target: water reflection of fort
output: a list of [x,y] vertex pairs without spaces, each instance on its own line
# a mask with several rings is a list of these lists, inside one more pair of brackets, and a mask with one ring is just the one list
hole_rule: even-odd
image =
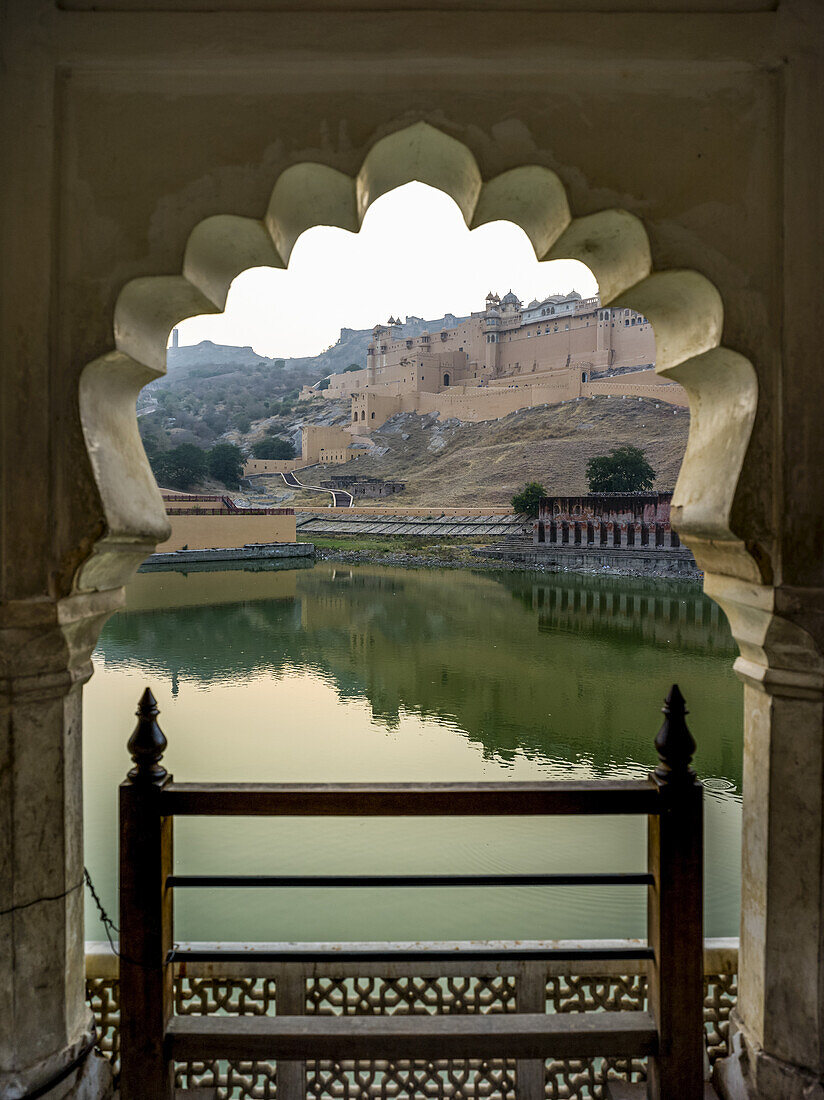
[[488,755],[505,762],[519,754],[556,761],[585,759],[596,771],[629,761],[650,762],[662,693],[675,678],[685,690],[701,742],[700,764],[703,774],[725,775],[737,782],[740,769],[740,689],[730,670],[734,647],[724,616],[694,586],[602,578],[398,570],[366,566],[349,569],[326,564],[301,572],[140,574],[127,592],[127,610],[108,622],[97,651],[107,664],[166,674],[174,685],[187,679],[207,684],[311,671],[331,683],[342,698],[368,700],[375,720],[396,728],[405,712],[459,728]]

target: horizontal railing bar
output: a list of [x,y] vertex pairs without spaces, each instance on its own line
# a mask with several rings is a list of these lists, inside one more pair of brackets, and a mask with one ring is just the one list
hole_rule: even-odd
[[518,816],[541,815],[648,815],[660,813],[660,798],[656,787],[647,779],[640,780],[485,783],[261,784],[169,783],[160,791],[159,812],[165,815],[280,816]]
[[223,1016],[174,1016],[169,1022],[165,1039],[170,1058],[181,1062],[244,1059],[339,1059],[529,1058],[642,1057],[656,1053],[658,1041],[652,1017],[644,1012],[601,1012],[597,1013],[491,1013],[430,1015],[276,1016],[235,1017]]
[[[326,943],[201,941],[180,941],[175,949],[208,952],[217,947],[243,953],[239,961],[228,963],[217,960],[182,965],[179,969],[191,978],[221,978],[275,977],[285,972],[301,976],[361,977],[414,976],[421,977],[478,976],[477,963],[463,960],[465,949],[483,946],[496,956],[494,964],[483,967],[489,974],[521,974],[524,963],[519,958],[509,959],[512,948],[564,948],[567,958],[534,964],[543,974],[563,976],[576,975],[623,976],[648,972],[649,960],[625,963],[620,959],[604,959],[605,949],[637,947],[639,941],[630,939],[586,940],[383,941],[364,941],[356,946],[368,947],[379,955],[338,966],[335,958],[341,949],[355,946],[352,942],[331,941]],[[734,938],[714,938],[704,940],[704,975],[734,975],[738,968],[738,940]],[[118,944],[86,941],[86,977],[94,979],[116,979],[119,973]],[[295,952],[324,950],[325,958],[320,962],[293,961]],[[415,947],[424,952],[412,962],[397,962],[397,954]],[[275,952],[285,955],[285,963],[257,962],[260,954]],[[439,951],[442,961],[427,962],[430,948]],[[597,956],[586,960],[579,959],[582,950]]]
[[167,886],[177,888],[364,888],[383,887],[402,888],[453,887],[508,887],[622,885],[654,885],[654,876],[648,873],[615,873],[524,874],[496,875],[489,874],[465,875],[434,874],[424,875],[294,875],[269,876],[261,875],[242,876],[220,875],[175,875],[167,877]]
[[[167,963],[240,963],[244,962],[267,963],[323,963],[331,961],[336,963],[389,962],[386,950],[379,945],[372,947],[342,944],[331,949],[310,944],[301,950],[289,948],[271,950],[256,948],[243,949],[214,947],[206,949],[199,949],[175,947],[167,955]],[[527,961],[567,961],[602,960],[641,961],[654,959],[654,953],[650,947],[643,945],[583,949],[577,946],[568,948],[548,948],[516,945],[506,948],[506,960]],[[455,948],[413,947],[392,951],[391,962],[501,961],[502,955],[501,948],[468,946],[461,948],[459,953]]]

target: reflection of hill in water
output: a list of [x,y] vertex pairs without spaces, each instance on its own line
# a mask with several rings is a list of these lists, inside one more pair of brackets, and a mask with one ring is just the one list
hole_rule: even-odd
[[[702,773],[738,778],[740,770],[740,689],[730,670],[734,646],[723,616],[693,587],[610,579],[503,574],[495,578],[462,572],[406,571],[370,567],[344,568],[327,565],[271,580],[258,572],[251,580],[232,574],[231,582],[219,573],[198,574],[196,589],[167,581],[161,594],[150,588],[159,575],[141,575],[142,590],[130,591],[129,607],[155,607],[118,614],[106,626],[99,649],[108,664],[126,664],[208,683],[284,673],[290,669],[313,671],[334,683],[342,697],[367,698],[377,719],[395,727],[403,710],[458,726],[488,754],[505,761],[519,754],[564,761],[584,759],[597,769],[628,761],[651,762],[662,697],[671,682],[678,679],[690,705]],[[232,595],[235,602],[213,603]]]

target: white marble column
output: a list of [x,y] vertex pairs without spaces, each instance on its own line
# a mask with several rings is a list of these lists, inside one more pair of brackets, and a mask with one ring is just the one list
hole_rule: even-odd
[[95,593],[52,603],[38,600],[7,603],[0,614],[0,646],[3,656],[0,671],[0,1099],[13,1100],[45,1087],[48,1100],[98,1100],[111,1094],[111,1069],[93,1050],[93,1020],[85,1001],[81,706],[82,685],[92,672],[89,656],[101,624],[116,604],[116,593]]
[[732,1022],[734,1053],[717,1067],[717,1086],[725,1100],[824,1100],[824,676],[823,652],[815,637],[823,622],[824,594],[752,587],[729,581],[712,593],[727,611],[742,653],[735,668],[745,683],[741,948],[738,1003]]

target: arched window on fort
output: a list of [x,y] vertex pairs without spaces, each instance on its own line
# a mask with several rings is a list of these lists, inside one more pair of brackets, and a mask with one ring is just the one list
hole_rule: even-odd
[[586,372],[582,372],[581,379],[581,383],[586,383],[588,380],[588,375]]
[[443,377],[443,384],[445,387],[450,385],[450,377],[448,373],[445,373]]

